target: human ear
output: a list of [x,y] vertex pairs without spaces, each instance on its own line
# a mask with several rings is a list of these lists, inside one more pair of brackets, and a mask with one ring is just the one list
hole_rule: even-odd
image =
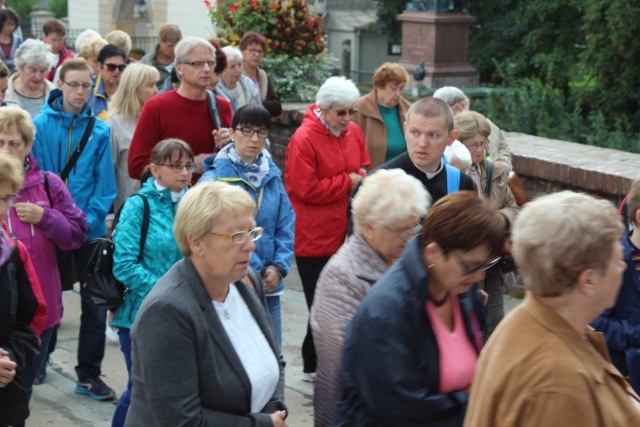
[[455,129],[450,132],[450,139],[448,144],[447,145],[451,146],[453,142],[457,139],[458,139],[459,133],[460,132]]
[[594,283],[596,272],[592,269],[585,269],[578,276],[576,288],[583,294],[588,297],[594,297],[596,294],[596,287]]
[[433,242],[425,247],[423,251],[423,256],[425,263],[428,267],[435,265],[439,261],[443,251],[437,243]]

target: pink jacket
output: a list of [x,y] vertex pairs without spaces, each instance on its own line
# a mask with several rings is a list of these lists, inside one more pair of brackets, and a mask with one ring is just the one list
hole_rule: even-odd
[[[57,175],[51,173],[47,173],[49,185],[49,196],[45,191],[43,174],[36,159],[30,154],[27,159],[28,166],[23,187],[15,200],[5,221],[8,229],[26,248],[33,262],[44,296],[48,311],[44,329],[48,329],[59,324],[62,314],[62,292],[56,257],[56,245],[63,250],[70,250],[79,248],[85,242],[87,233],[86,215],[76,206],[67,188]],[[42,207],[44,211],[41,221],[34,225],[20,221],[17,215],[15,203],[28,202],[34,203]]]

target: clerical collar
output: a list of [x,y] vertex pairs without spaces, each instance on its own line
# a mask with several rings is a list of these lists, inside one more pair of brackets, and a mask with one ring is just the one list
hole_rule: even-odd
[[428,180],[435,178],[434,177],[441,172],[444,166],[443,162],[441,161],[439,165],[439,167],[436,172],[432,173],[431,172],[427,172],[423,170],[418,166],[414,163],[413,163],[416,168],[422,172],[426,174]]

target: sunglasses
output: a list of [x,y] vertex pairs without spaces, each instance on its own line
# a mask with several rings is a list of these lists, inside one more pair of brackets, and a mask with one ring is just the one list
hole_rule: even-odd
[[331,110],[339,117],[343,117],[347,115],[348,114],[351,116],[355,115],[359,110],[357,109],[359,108],[351,108],[353,109],[345,110],[337,110],[339,111]]
[[115,72],[116,70],[120,70],[118,71],[123,72],[125,69],[127,65],[125,64],[118,65],[110,63],[105,63],[104,66],[111,72]]

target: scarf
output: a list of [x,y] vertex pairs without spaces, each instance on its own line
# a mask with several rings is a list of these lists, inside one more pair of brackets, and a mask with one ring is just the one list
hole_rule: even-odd
[[481,183],[481,174],[480,170],[479,165],[475,164],[472,164],[470,168],[467,169],[467,174],[472,178],[475,183],[477,188],[478,194],[481,198],[485,198]]
[[253,164],[250,164],[241,159],[235,150],[235,143],[232,143],[228,153],[228,158],[236,170],[242,175],[247,178],[250,183],[257,189],[261,186],[264,179],[267,175],[269,171],[269,167],[268,160],[262,152],[257,156]]

